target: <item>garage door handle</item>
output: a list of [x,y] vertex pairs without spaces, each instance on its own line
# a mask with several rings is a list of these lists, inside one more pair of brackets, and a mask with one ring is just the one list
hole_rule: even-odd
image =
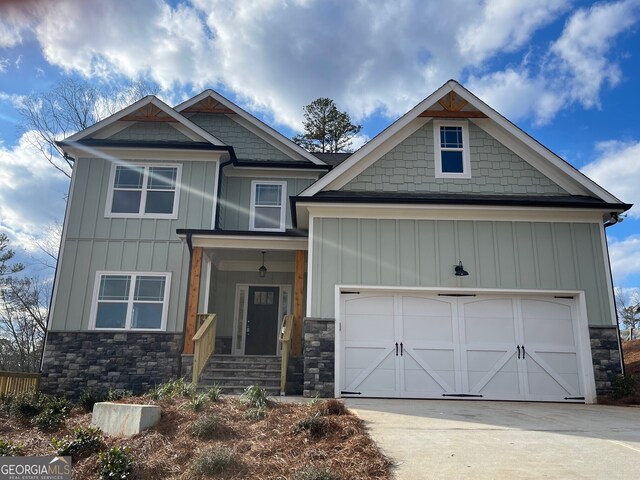
[[403,344],[401,341],[400,346],[400,356],[403,356]]
[[517,358],[520,359],[520,347],[518,344],[517,349]]
[[397,357],[398,355],[398,344],[396,341],[395,346],[395,353]]
[[526,356],[524,344],[522,347],[522,358],[525,359],[525,354]]

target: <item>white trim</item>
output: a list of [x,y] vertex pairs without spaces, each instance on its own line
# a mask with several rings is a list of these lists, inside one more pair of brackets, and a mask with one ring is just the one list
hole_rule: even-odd
[[307,288],[306,297],[306,317],[312,317],[312,299],[313,263],[313,256],[314,226],[314,218],[312,214],[309,217],[308,233],[307,246],[308,251],[307,258],[307,279],[306,290]]
[[282,168],[272,168],[248,167],[239,167],[231,165],[225,168],[225,177],[231,177],[254,178],[259,178],[263,177],[268,178],[279,178],[306,179],[317,180],[319,177],[319,172],[323,172],[327,170],[306,169],[301,170]]
[[[283,232],[286,228],[286,215],[287,183],[286,181],[260,180],[252,180],[251,185],[249,229],[249,231]],[[256,214],[256,190],[259,185],[275,185],[281,187],[280,210],[280,222],[278,228],[259,228],[255,226]],[[275,206],[266,206],[260,205],[259,208],[279,208]]]
[[[65,151],[77,160],[80,158],[100,158],[112,161],[122,160],[157,161],[163,160],[174,161],[178,160],[189,161],[218,161],[223,157],[228,158],[228,152],[224,151],[198,150],[193,150],[177,148],[161,148],[163,147],[149,148],[111,147],[103,146],[97,147],[85,145],[79,143],[72,147],[65,147]],[[184,159],[187,154],[188,158]]]
[[[109,183],[105,205],[105,218],[146,218],[169,219],[176,219],[178,216],[179,202],[181,191],[181,184],[182,164],[154,163],[144,163],[138,162],[134,163],[124,162],[113,162],[111,168],[109,179]],[[141,198],[138,213],[115,213],[111,212],[114,188],[115,174],[117,166],[133,166],[144,167],[143,182],[141,192]],[[145,213],[147,193],[147,187],[148,173],[150,167],[168,167],[177,169],[175,185],[173,209],[171,214]]]
[[214,185],[212,210],[211,227],[213,231],[216,227],[216,221],[218,209],[219,201],[220,201],[219,194],[219,185],[221,173],[220,164],[216,159]]
[[396,294],[405,292],[422,293],[449,293],[454,294],[465,293],[527,296],[535,297],[556,295],[577,297],[575,304],[577,312],[572,320],[579,326],[576,338],[577,348],[579,353],[578,360],[581,366],[581,382],[584,388],[585,403],[594,403],[596,399],[596,390],[589,336],[589,325],[586,310],[585,292],[581,290],[544,290],[522,289],[470,288],[455,287],[451,288],[437,287],[380,286],[374,285],[347,285],[335,284],[335,313],[336,317],[335,338],[336,361],[334,367],[335,383],[334,392],[335,398],[340,398],[341,378],[340,374],[342,355],[338,353],[342,348],[341,312],[340,307],[342,300],[340,295],[342,291],[353,291]]
[[[322,190],[335,189],[338,184],[344,185],[359,173],[354,167],[385,142],[449,92],[454,92],[463,99],[483,113],[500,127],[534,151],[564,175],[592,194],[608,203],[622,203],[621,201],[591,180],[506,119],[454,80],[450,80],[434,92],[390,126],[317,182],[299,194],[301,196],[312,196]],[[374,161],[379,158],[375,156]]]
[[[454,178],[471,179],[471,173],[469,139],[468,122],[464,121],[433,120],[434,150],[435,178]],[[441,127],[460,127],[462,131],[462,137],[463,149],[442,148],[441,144]],[[443,150],[448,151],[461,151],[463,159],[463,169],[462,173],[442,172],[442,160],[441,155]]]
[[211,281],[212,265],[212,261],[209,256],[205,254],[206,258],[206,274],[204,293],[204,310],[201,310],[202,312],[209,313],[210,293]]
[[181,123],[204,140],[219,146],[224,146],[224,143],[173,109],[153,95],[149,95],[118,112],[77,133],[66,138],[64,142],[76,142],[111,125],[115,122],[149,104],[152,104],[174,119]]
[[[307,250],[307,237],[280,237],[264,236],[220,235],[192,234],[192,243],[194,247],[215,248],[249,249],[264,250]],[[181,239],[186,239],[186,234],[181,234],[177,236]]]
[[603,220],[603,210],[595,209],[577,209],[553,207],[510,207],[467,205],[450,205],[372,204],[300,202],[296,204],[298,228],[309,228],[310,222],[306,217],[339,218],[372,219],[442,220],[501,221],[533,221],[579,223],[596,223],[601,224]]
[[[171,272],[150,272],[128,271],[101,271],[96,271],[93,291],[89,326],[89,330],[104,331],[110,331],[157,332],[166,331],[171,280]],[[96,320],[100,280],[103,275],[131,276],[127,302],[127,313],[124,328],[96,328]],[[145,329],[131,328],[131,324],[133,309],[135,285],[135,279],[140,276],[148,276],[165,277],[165,287],[164,292],[161,325],[160,329]]]
[[135,124],[137,122],[129,121],[121,121],[107,127],[93,135],[93,138],[98,139],[106,139],[115,135],[125,129]]
[[179,104],[174,107],[177,112],[180,112],[202,100],[207,97],[211,97],[233,111],[246,121],[253,125],[258,129],[264,132],[267,136],[272,138],[297,153],[304,158],[317,165],[326,165],[326,164],[284,136],[237,105],[213,90],[207,89],[198,95],[186,101]]
[[[245,355],[246,341],[246,326],[248,310],[249,296],[249,288],[254,287],[275,287],[279,288],[278,303],[277,332],[281,330],[285,307],[287,312],[291,312],[292,292],[292,286],[288,284],[254,284],[236,283],[234,302],[234,316],[232,340],[232,352],[236,355]],[[241,346],[236,346],[236,336],[239,320],[238,302],[241,289],[245,291],[244,314],[242,321],[243,323]],[[288,292],[288,302],[286,306],[283,303],[283,292]],[[280,342],[278,337],[276,343],[276,355],[280,355]]]

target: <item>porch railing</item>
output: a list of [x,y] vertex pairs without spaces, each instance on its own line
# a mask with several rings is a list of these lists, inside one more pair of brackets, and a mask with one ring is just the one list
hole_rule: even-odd
[[284,315],[280,336],[281,346],[281,368],[280,391],[281,396],[285,396],[285,389],[289,355],[290,351],[293,322],[293,315]]
[[215,346],[217,314],[197,314],[197,331],[193,338],[194,344],[193,366],[192,375],[192,384],[197,387],[200,376],[208,361],[215,351]]
[[41,375],[40,373],[7,372],[3,371],[0,371],[0,394],[19,394],[37,390]]

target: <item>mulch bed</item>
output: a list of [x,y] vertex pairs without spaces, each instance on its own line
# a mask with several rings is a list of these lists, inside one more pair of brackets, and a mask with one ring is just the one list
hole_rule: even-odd
[[[128,438],[104,437],[107,447],[127,445],[136,459],[133,479],[187,479],[210,478],[239,479],[294,479],[304,470],[312,466],[329,471],[341,479],[392,479],[392,463],[380,451],[368,435],[362,420],[348,411],[339,415],[324,415],[329,427],[324,435],[315,437],[304,431],[295,431],[299,421],[316,413],[324,402],[314,405],[298,403],[272,402],[263,420],[249,420],[245,417],[248,407],[236,398],[225,398],[207,404],[199,413],[185,405],[185,397],[155,401],[147,397],[131,397],[119,403],[157,404],[163,409],[159,426]],[[92,415],[75,409],[67,419],[64,427],[54,433],[43,433],[33,427],[0,412],[0,439],[9,440],[23,444],[25,455],[53,455],[49,442],[52,436],[62,437],[78,425],[89,426]],[[191,470],[191,463],[201,450],[220,445],[230,448],[233,453],[233,464],[222,473],[212,477],[200,477]],[[197,417],[213,413],[219,416],[221,427],[212,439],[198,439],[191,434],[191,424]],[[97,453],[74,463],[74,479],[97,478]]]

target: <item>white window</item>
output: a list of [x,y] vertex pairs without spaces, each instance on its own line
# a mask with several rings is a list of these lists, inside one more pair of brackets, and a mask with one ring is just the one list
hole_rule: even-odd
[[435,174],[436,178],[471,178],[468,125],[467,122],[441,121],[434,121],[435,159]]
[[164,218],[176,218],[177,214],[181,169],[180,165],[157,164],[151,165],[118,165],[114,164],[111,172],[109,194],[107,199],[106,216],[111,217],[141,217]]
[[92,325],[94,329],[125,330],[162,330],[166,329],[167,306],[169,295],[170,273],[161,273],[98,272],[96,277],[94,299],[92,310]]
[[284,231],[286,219],[286,182],[268,181],[253,181],[252,184],[250,217],[250,230],[265,231]]

